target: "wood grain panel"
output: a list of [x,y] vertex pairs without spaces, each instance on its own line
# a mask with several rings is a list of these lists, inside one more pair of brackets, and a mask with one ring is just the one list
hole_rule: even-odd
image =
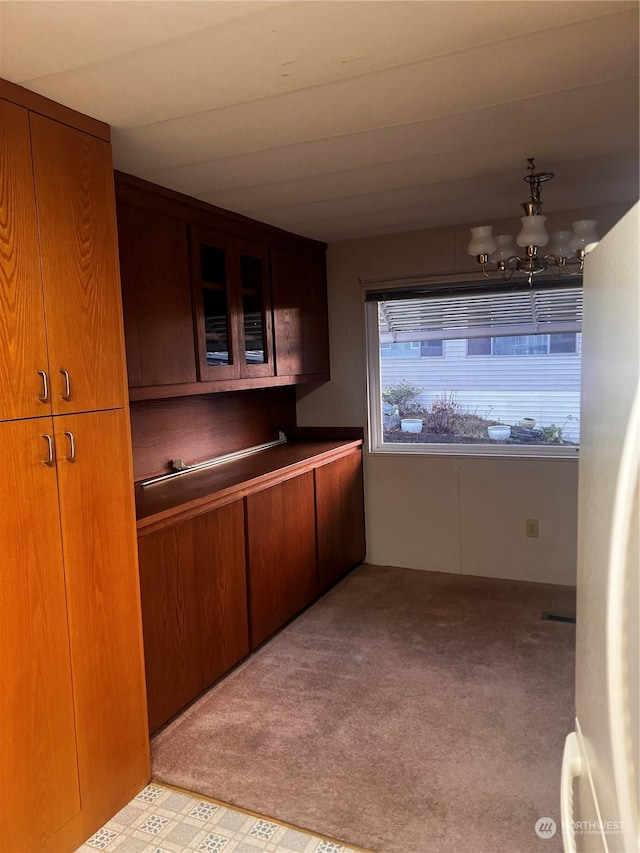
[[251,642],[254,649],[312,601],[317,592],[316,575],[316,550],[313,473],[309,472],[245,497],[249,580]]
[[[126,371],[125,364],[110,146],[106,143],[32,113],[30,118],[38,219],[40,238],[54,413],[83,411],[124,406],[126,399]],[[63,401],[64,382],[60,372],[67,369],[71,378],[71,400]]]
[[[139,589],[129,430],[124,409],[54,418],[58,466],[58,475],[75,700],[78,756],[83,806],[87,822],[105,821],[119,808],[122,792],[144,785],[150,779]],[[69,453],[68,431],[75,436],[76,459],[72,462],[64,460]]]
[[295,421],[295,389],[291,387],[279,388],[162,400],[131,403],[131,420],[135,479],[139,480],[169,471],[172,458],[182,458],[187,465],[277,439],[279,430],[287,431],[293,428]]
[[249,652],[243,502],[237,501],[200,516],[139,538],[139,552],[147,689],[150,731],[154,731]]
[[323,593],[348,571],[365,558],[365,545],[362,464],[362,453],[358,450],[315,469],[315,483],[318,553],[318,576],[319,592]]
[[115,176],[119,198],[136,206],[141,206],[165,215],[179,218],[207,229],[221,231],[249,240],[261,240],[265,234],[270,240],[283,240],[288,246],[293,240],[303,246],[326,250],[326,244],[322,242],[288,232],[274,226],[254,220],[235,212],[226,210],[211,204],[150,182],[135,176],[116,171]]
[[201,689],[205,689],[249,652],[249,639],[243,502],[239,500],[192,520],[197,540],[196,563],[199,589],[202,675]]
[[321,374],[309,374],[260,377],[188,383],[166,386],[154,386],[131,388],[129,395],[130,401],[139,401],[161,399],[172,397],[183,397],[209,393],[217,393],[230,391],[253,390],[265,388],[289,386],[305,383],[320,383],[327,380],[327,373]]
[[0,98],[23,107],[31,111],[53,119],[59,122],[81,130],[106,142],[110,142],[110,129],[109,125],[49,99],[32,91],[4,79],[0,79]]
[[164,521],[171,518],[188,518],[230,501],[312,470],[321,464],[344,455],[362,444],[361,440],[339,441],[308,441],[281,445],[232,461],[144,487],[136,485],[136,502],[137,526],[139,531],[160,527]]
[[328,304],[325,251],[316,252],[303,255],[302,277],[305,285],[302,291],[303,297],[303,326],[304,372],[308,374],[324,373],[328,380],[330,371]]
[[0,423],[0,435],[5,456],[0,487],[0,503],[4,508],[17,507],[17,512],[0,512],[0,671],[3,680],[0,695],[0,850],[6,851],[31,851],[80,811],[80,803],[65,590],[55,468],[43,464],[47,446],[41,435],[53,432],[51,418]]
[[[130,352],[131,344],[127,350],[127,363],[133,362],[130,378],[135,380],[136,356],[139,360],[141,376],[139,384],[149,386],[196,381],[196,355],[194,337],[186,223],[182,221],[163,216],[118,202],[117,209],[119,250],[123,300],[125,305],[131,297],[135,305],[135,318],[139,351]],[[133,319],[129,311],[125,311],[125,332]]]
[[124,334],[124,340],[126,359],[127,378],[129,389],[142,387],[144,382],[143,374],[136,288],[136,273],[137,261],[134,241],[128,236],[129,228],[127,224],[127,209],[122,209],[126,206],[117,204],[117,225],[118,235]]
[[272,248],[270,253],[276,363],[277,375],[323,374],[327,379],[329,372],[329,353],[325,253],[321,250],[303,251],[295,244],[287,248],[281,246]]
[[38,401],[44,387],[37,371],[48,371],[43,302],[34,191],[30,150],[28,111],[9,103],[0,101],[0,389],[0,420],[45,415],[51,412],[51,403]]
[[303,318],[297,271],[298,254],[272,248],[270,254],[274,334],[276,345],[276,374],[281,375],[291,375],[305,373],[303,343]]
[[202,683],[200,656],[200,628],[198,614],[202,594],[197,581],[195,526],[189,522],[171,526],[139,540],[139,555],[149,730],[154,731],[200,692]]

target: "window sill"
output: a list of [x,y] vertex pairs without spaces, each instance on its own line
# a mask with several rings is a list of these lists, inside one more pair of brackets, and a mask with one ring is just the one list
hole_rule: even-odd
[[406,455],[469,457],[516,458],[526,458],[561,459],[578,461],[579,457],[579,447],[575,446],[512,445],[494,444],[490,445],[474,444],[425,444],[417,443],[386,443],[368,447],[368,453],[372,455],[385,455],[389,456]]

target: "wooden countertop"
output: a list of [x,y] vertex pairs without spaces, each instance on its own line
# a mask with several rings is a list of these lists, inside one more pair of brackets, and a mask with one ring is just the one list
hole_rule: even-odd
[[254,455],[144,487],[136,486],[135,492],[138,535],[144,535],[165,526],[169,522],[189,518],[306,471],[344,455],[362,446],[363,442],[361,438],[353,440],[313,440],[297,441],[259,452]]

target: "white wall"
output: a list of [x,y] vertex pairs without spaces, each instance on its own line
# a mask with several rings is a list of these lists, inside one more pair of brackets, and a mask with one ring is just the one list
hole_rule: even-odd
[[[374,564],[564,584],[575,584],[578,461],[571,459],[538,460],[382,455],[365,454],[365,495],[368,561]],[[476,262],[465,253],[469,238],[468,225],[334,243],[327,250],[332,381],[316,388],[298,388],[298,424],[302,426],[366,426],[367,413],[363,299],[360,279],[475,271]],[[626,211],[626,206],[618,205],[549,215],[547,224],[553,231],[582,218],[597,218],[601,237]],[[525,537],[525,518],[539,519],[540,535],[537,540]],[[496,223],[495,234],[504,229],[517,234],[519,222]]]

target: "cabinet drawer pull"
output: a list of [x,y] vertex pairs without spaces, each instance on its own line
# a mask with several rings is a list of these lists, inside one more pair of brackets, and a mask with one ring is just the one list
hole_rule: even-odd
[[69,431],[65,431],[64,434],[68,439],[69,443],[69,455],[65,456],[66,461],[70,462],[74,462],[76,458],[75,439],[73,433]]
[[65,382],[65,388],[64,393],[61,394],[61,398],[64,400],[69,400],[71,397],[71,391],[69,371],[62,369],[58,372],[60,372],[64,378]]
[[48,453],[47,458],[43,460],[43,464],[50,466],[54,465],[54,448],[52,436],[48,434],[43,434],[42,437],[48,444]]
[[49,392],[47,374],[44,370],[38,370],[37,373],[42,379],[42,394],[38,396],[38,400],[43,403],[48,402],[49,398]]

